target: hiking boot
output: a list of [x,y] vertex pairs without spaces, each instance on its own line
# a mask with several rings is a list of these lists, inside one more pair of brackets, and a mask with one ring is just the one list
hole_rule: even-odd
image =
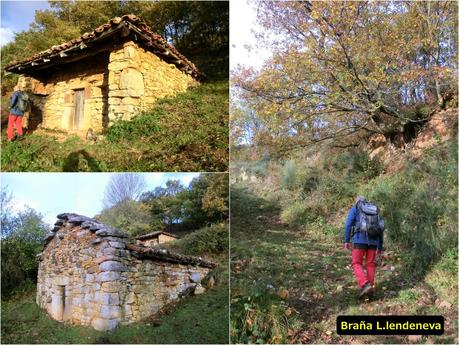
[[365,295],[369,293],[372,289],[372,285],[368,282],[361,288],[361,290],[359,294],[359,298],[361,298]]

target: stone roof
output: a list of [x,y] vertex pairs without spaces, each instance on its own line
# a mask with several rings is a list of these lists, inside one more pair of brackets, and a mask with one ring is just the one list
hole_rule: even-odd
[[144,240],[152,238],[157,237],[162,234],[166,235],[167,236],[173,237],[178,239],[179,237],[179,236],[163,231],[157,231],[136,237],[137,240]]
[[172,262],[178,263],[185,264],[197,265],[205,267],[212,268],[217,266],[217,264],[203,259],[200,257],[196,257],[184,255],[173,253],[165,249],[160,249],[149,247],[140,246],[132,244],[126,244],[126,248],[130,250],[133,254],[135,256],[140,259],[149,258],[157,259]]
[[[115,237],[119,238],[119,241],[126,242],[127,234],[119,230],[104,224],[92,218],[72,213],[64,213],[57,215],[58,220],[55,222],[53,230],[44,238],[44,247],[55,237],[59,229],[67,223],[70,223],[93,232],[100,237]],[[195,265],[210,268],[217,266],[217,264],[203,259],[199,257],[190,256],[173,253],[164,249],[158,249],[134,245],[135,244],[126,243],[126,248],[131,251],[132,255],[140,259],[153,259],[189,265]]]
[[57,60],[67,57],[71,53],[77,55],[85,52],[94,47],[102,40],[118,32],[123,31],[124,38],[131,34],[137,42],[151,51],[167,62],[176,65],[179,69],[197,79],[201,79],[204,75],[195,65],[179,52],[160,35],[151,31],[147,24],[139,17],[133,14],[129,14],[119,17],[115,17],[108,22],[96,28],[94,31],[85,33],[79,37],[59,45],[56,45],[44,51],[35,54],[21,61],[14,61],[5,66],[5,70],[9,72],[20,73],[32,70],[40,66],[51,65]]

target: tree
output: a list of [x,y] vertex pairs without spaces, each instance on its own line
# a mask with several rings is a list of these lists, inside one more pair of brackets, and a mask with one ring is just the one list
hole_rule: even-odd
[[7,234],[11,232],[12,228],[12,211],[13,213],[12,204],[12,194],[7,190],[9,189],[5,186],[0,189],[0,204],[1,220],[0,224],[1,228],[1,237],[4,238]]
[[7,294],[29,281],[32,282],[36,281],[38,266],[36,256],[42,248],[42,240],[49,230],[49,225],[44,222],[42,215],[31,208],[27,208],[15,215],[11,215],[6,221],[7,234],[3,233],[3,225],[2,223],[1,260],[1,264],[2,294]]
[[360,141],[363,136],[373,133],[381,133],[390,138],[394,132],[403,133],[406,127],[425,122],[437,103],[444,103],[444,95],[457,93],[457,44],[450,37],[457,37],[457,6],[452,2],[443,1],[424,3],[396,2],[281,2],[259,1],[258,18],[266,31],[259,36],[260,40],[270,45],[273,55],[258,72],[252,69],[240,67],[232,83],[239,89],[241,97],[256,113],[261,123],[254,138],[263,144],[285,147],[285,152],[296,146],[303,146],[322,141],[332,140],[339,145]]
[[151,216],[150,209],[145,203],[138,201],[128,199],[118,203],[111,207],[103,210],[100,214],[96,216],[96,219],[104,223],[122,231],[132,236],[136,236],[142,234],[152,231],[151,226],[152,217]]
[[144,191],[146,187],[146,183],[144,178],[141,174],[131,173],[121,173],[112,175],[106,188],[103,202],[106,209],[127,200],[137,200],[141,196]]

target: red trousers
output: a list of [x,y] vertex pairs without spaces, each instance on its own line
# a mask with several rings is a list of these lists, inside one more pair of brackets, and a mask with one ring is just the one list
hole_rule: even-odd
[[16,127],[16,130],[19,136],[23,136],[23,131],[22,124],[23,116],[18,116],[10,113],[9,116],[8,121],[7,136],[8,140],[12,140],[14,136],[14,127]]
[[[374,262],[376,254],[376,249],[352,249],[352,265],[354,274],[358,283],[361,288],[368,282],[374,287],[375,269],[375,264]],[[363,269],[363,263],[364,255],[366,258],[366,275]]]

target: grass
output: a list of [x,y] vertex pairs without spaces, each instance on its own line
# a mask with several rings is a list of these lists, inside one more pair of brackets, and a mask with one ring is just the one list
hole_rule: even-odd
[[228,171],[228,96],[229,88],[227,79],[205,83],[175,97],[162,99],[150,111],[138,115],[131,121],[122,121],[109,128],[94,145],[76,136],[66,136],[54,131],[44,131],[27,134],[23,140],[10,143],[6,140],[5,129],[2,133],[2,146],[1,165],[3,171],[85,171],[89,172],[110,171]]
[[111,343],[158,343],[162,344],[187,343],[203,344],[208,343],[228,343],[228,270],[227,272],[225,260],[220,263],[222,268],[216,285],[201,295],[191,296],[171,307],[161,316],[133,324],[119,327],[111,332],[100,332],[88,327],[63,324],[53,320],[35,304],[35,289],[30,289],[25,293],[2,301],[1,312],[1,331],[2,343],[80,343],[84,344]]
[[[341,226],[328,224],[328,236],[321,234],[322,226],[312,223],[306,226],[294,225],[283,222],[280,217],[282,209],[279,203],[260,196],[254,186],[241,183],[233,186],[231,194],[231,335],[233,342],[310,343],[405,343],[414,341],[406,336],[340,336],[336,334],[336,316],[348,314],[441,314],[447,319],[445,334],[441,336],[421,337],[415,342],[452,343],[457,342],[457,282],[455,274],[457,270],[457,251],[445,252],[441,260],[431,266],[424,279],[414,278],[406,271],[404,255],[397,252],[388,252],[381,266],[377,268],[376,292],[373,300],[358,302],[356,296],[358,292],[350,264],[350,252],[342,250]],[[276,334],[258,333],[260,320],[257,311],[263,311],[271,316],[271,320],[264,320],[265,324],[281,324]],[[258,323],[256,330],[251,326]]]
[[201,255],[216,254],[228,251],[229,241],[229,224],[224,222],[220,223],[217,223],[194,231],[175,241],[167,242],[162,246],[174,252],[178,252],[187,255]]

